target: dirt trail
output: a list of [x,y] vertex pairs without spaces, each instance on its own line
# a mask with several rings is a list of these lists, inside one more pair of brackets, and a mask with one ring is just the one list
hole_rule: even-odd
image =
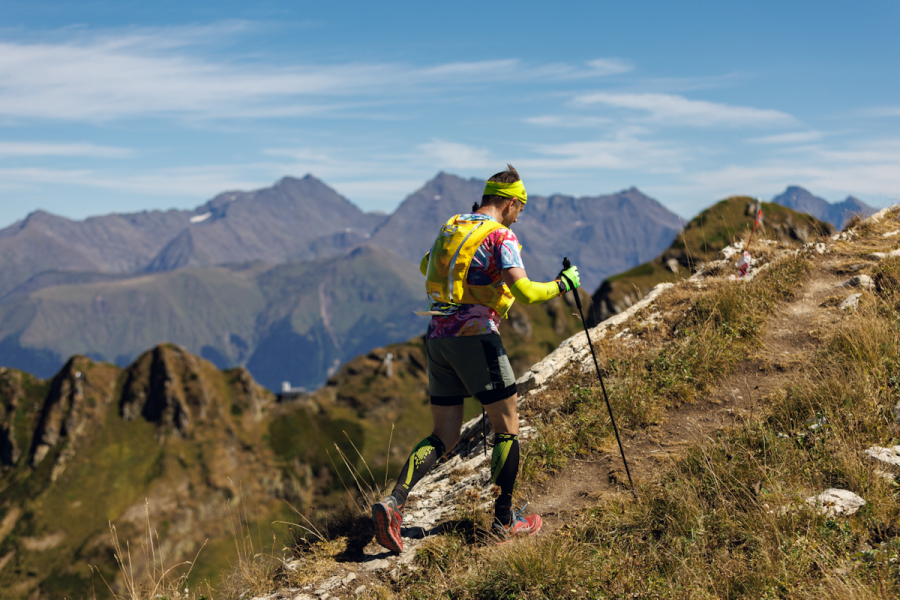
[[[637,483],[652,480],[688,447],[696,444],[716,431],[753,418],[761,398],[782,387],[803,362],[816,348],[818,331],[841,320],[838,309],[819,307],[826,298],[838,294],[834,288],[841,278],[824,270],[815,270],[798,290],[797,297],[767,319],[760,351],[738,365],[734,372],[721,380],[712,392],[700,402],[667,410],[662,423],[639,432],[622,431],[622,440],[632,476]],[[571,459],[563,470],[537,486],[529,499],[529,511],[542,514],[547,532],[556,530],[567,514],[595,503],[596,499],[606,494],[628,493],[628,481],[618,449],[599,453],[587,459]]]

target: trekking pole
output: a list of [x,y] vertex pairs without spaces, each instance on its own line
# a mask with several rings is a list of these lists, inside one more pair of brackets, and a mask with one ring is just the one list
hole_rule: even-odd
[[[568,277],[563,274],[562,277],[566,279],[573,293],[580,317],[584,327],[591,353],[598,375],[605,400],[614,430],[617,441],[631,488],[633,494],[636,500],[637,495],[627,462],[607,393],[601,372],[591,340],[588,327],[585,321],[579,295],[576,288]],[[569,269],[572,265],[566,256],[563,261],[563,270]]]

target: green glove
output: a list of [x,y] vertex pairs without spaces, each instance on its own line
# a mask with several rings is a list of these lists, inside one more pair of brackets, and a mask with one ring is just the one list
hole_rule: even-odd
[[580,278],[577,266],[573,265],[565,270],[560,272],[559,277],[561,284],[565,286],[565,291],[567,292],[580,286]]

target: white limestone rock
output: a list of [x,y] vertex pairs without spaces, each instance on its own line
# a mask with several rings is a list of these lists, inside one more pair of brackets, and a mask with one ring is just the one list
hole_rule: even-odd
[[864,220],[863,222],[867,222],[878,223],[890,214],[896,211],[900,210],[900,204],[895,204],[891,206],[880,210],[875,213]]
[[860,299],[862,295],[861,293],[857,293],[849,296],[845,299],[839,307],[840,310],[854,310],[858,307]]
[[824,243],[820,242],[807,242],[802,248],[802,250],[808,253],[825,254],[829,249]]
[[817,496],[807,498],[806,503],[816,508],[819,515],[828,517],[843,516],[849,516],[854,514],[867,503],[864,499],[852,492],[845,490],[833,488],[829,488]]
[[386,569],[392,566],[392,563],[387,559],[375,559],[366,562],[362,564],[362,569],[366,571],[378,571]]
[[900,248],[899,248],[889,252],[874,252],[867,255],[871,258],[878,260],[883,260],[886,258],[888,258],[900,256]]
[[340,575],[336,575],[326,580],[320,585],[316,591],[316,594],[319,595],[331,590],[338,586],[342,584],[342,580]]
[[900,473],[900,446],[896,446],[888,448],[878,446],[874,446],[865,450],[865,454],[878,463],[882,469],[890,469],[896,473]]
[[875,290],[875,285],[873,279],[867,275],[858,275],[850,278],[835,285],[835,287],[853,287],[868,290]]

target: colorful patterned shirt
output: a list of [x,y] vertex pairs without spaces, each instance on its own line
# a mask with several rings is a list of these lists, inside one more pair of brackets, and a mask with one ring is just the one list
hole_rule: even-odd
[[[441,310],[445,314],[433,316],[425,336],[430,339],[499,333],[500,315],[489,307],[477,304],[464,304],[456,305],[440,303],[433,303],[432,310]],[[518,239],[509,228],[501,228],[490,233],[481,244],[475,254],[467,274],[467,282],[471,285],[489,285],[501,280],[500,270],[515,267],[523,268]],[[494,220],[492,217],[478,213],[461,215],[464,220]]]

